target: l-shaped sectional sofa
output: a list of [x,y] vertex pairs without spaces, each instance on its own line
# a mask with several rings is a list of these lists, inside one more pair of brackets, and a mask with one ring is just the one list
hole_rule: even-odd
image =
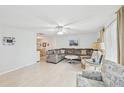
[[61,48],[59,49],[54,49],[48,50],[46,54],[47,54],[46,62],[47,60],[47,62],[57,64],[57,63],[62,61],[65,57],[67,55],[77,55],[79,57],[79,61],[81,56],[82,56],[86,58],[90,58],[94,49],[89,48],[81,49],[77,48],[79,49],[73,48]]

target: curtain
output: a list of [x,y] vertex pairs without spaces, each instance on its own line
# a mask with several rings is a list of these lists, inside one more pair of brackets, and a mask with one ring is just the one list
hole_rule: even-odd
[[104,27],[100,32],[100,42],[104,42]]
[[104,35],[105,51],[105,59],[110,60],[114,62],[117,62],[117,20],[116,19],[112,21],[111,24],[110,24],[105,28]]
[[118,62],[119,64],[124,65],[124,6],[122,6],[117,13],[117,33],[118,47]]

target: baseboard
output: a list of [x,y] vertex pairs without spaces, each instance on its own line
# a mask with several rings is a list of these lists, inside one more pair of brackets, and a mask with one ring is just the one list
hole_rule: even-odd
[[[24,66],[19,66],[20,67],[15,68],[8,71],[2,72],[0,73],[0,75],[6,74],[7,73],[21,69],[21,68],[24,68],[29,66],[35,64],[35,63],[28,64]],[[36,62],[37,63],[37,62]]]

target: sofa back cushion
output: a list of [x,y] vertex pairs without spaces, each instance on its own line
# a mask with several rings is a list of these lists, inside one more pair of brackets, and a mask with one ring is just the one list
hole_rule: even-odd
[[54,49],[54,54],[57,55],[61,54],[61,51],[58,49]]
[[46,53],[47,55],[51,55],[54,54],[54,50],[48,50]]
[[112,87],[124,87],[124,66],[117,64],[117,63],[106,60],[104,60],[102,66],[101,71],[102,77],[103,83],[104,81],[105,86]]
[[61,54],[65,54],[65,50],[63,49],[60,50]]

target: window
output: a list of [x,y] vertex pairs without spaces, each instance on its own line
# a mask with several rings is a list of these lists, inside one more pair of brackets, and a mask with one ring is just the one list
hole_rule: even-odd
[[106,53],[105,59],[111,60],[112,61],[117,62],[117,20],[113,21],[107,28],[106,26],[105,33],[105,41],[104,39],[105,43],[105,49],[106,47],[105,55]]

